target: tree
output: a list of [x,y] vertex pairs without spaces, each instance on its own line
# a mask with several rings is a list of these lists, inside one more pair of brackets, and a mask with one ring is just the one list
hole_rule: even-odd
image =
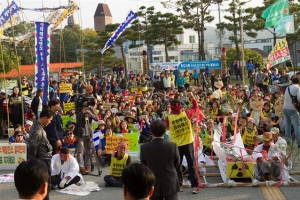
[[[124,31],[115,42],[114,45],[119,46],[121,51],[123,61],[123,65],[125,69],[125,74],[127,74],[127,67],[126,56],[125,52],[124,43],[125,43],[130,40],[131,37],[134,32],[135,31],[129,28],[128,28],[124,30]],[[106,25],[105,30],[110,33],[112,34],[119,26],[121,24],[115,23],[117,24],[110,24]]]
[[82,31],[79,25],[75,25],[71,27],[66,25],[63,29],[58,32],[53,34],[52,38],[56,38],[56,41],[52,41],[52,44],[50,50],[51,51],[50,56],[50,61],[51,63],[58,62],[75,62],[77,61],[77,57],[76,50],[82,47],[81,42],[80,38],[81,38]]
[[240,37],[240,26],[241,16],[243,20],[243,29],[247,36],[254,38],[258,35],[257,34],[254,30],[256,28],[256,24],[252,21],[252,19],[254,15],[255,14],[248,9],[244,10],[241,8],[244,7],[247,2],[243,1],[236,0],[232,0],[230,4],[229,3],[229,8],[225,10],[231,14],[229,15],[225,15],[224,18],[229,22],[224,22],[217,24],[217,28],[221,30],[227,29],[227,30],[232,32],[232,34],[229,38],[229,40],[233,42],[235,44],[236,54],[236,59],[240,59],[240,53],[239,44],[241,40]]
[[[0,47],[0,52],[2,52],[0,56],[0,73],[4,73],[4,71],[5,70],[6,73],[9,73],[12,69],[17,67],[16,58],[14,50],[12,48],[11,50],[6,47],[6,46],[2,44]],[[4,70],[3,69],[3,63],[4,65]],[[20,58],[17,59],[20,60]]]
[[161,12],[158,12],[150,18],[150,22],[151,20],[153,34],[156,34],[158,38],[154,43],[155,44],[163,44],[165,48],[166,61],[170,63],[170,60],[168,54],[168,47],[169,47],[174,44],[178,46],[181,42],[177,39],[177,35],[185,33],[183,31],[182,24],[182,20],[179,19],[179,17],[171,13],[166,13],[162,14]]
[[[27,39],[22,41],[17,44],[17,55],[19,59],[20,64],[23,65],[34,64],[35,60],[35,46],[34,48],[35,41],[35,37],[31,37]],[[4,31],[4,34],[9,37],[24,35],[30,32],[34,31],[34,23],[28,23],[24,21],[19,24],[9,28]],[[14,51],[14,43],[3,43],[6,47],[8,49],[11,51]]]
[[205,38],[204,34],[205,28],[205,24],[213,21],[214,17],[210,15],[208,9],[211,5],[212,3],[217,2],[222,2],[222,0],[178,0],[176,1],[168,0],[164,2],[161,3],[166,7],[175,8],[177,12],[181,13],[180,14],[180,16],[184,21],[184,28],[191,28],[196,31],[197,31],[198,41],[198,53],[199,51],[198,59],[201,60],[206,60],[205,55],[205,49],[204,51],[205,43],[204,45]]
[[108,32],[104,31],[97,32],[93,30],[83,30],[83,46],[84,58],[81,57],[83,56],[79,56],[80,60],[85,62],[84,63],[86,72],[87,71],[91,69],[98,68],[102,69],[103,66],[113,66],[114,63],[121,64],[122,60],[114,56],[115,52],[112,48],[107,49],[104,54],[101,54],[101,50],[104,46],[107,41],[110,37],[110,35]]
[[[135,33],[136,34],[133,34],[129,37],[132,42],[129,46],[130,49],[138,47],[144,45],[142,44],[146,44],[148,57],[149,55],[150,49],[150,45],[155,44],[155,42],[158,38],[156,34],[153,31],[151,20],[152,16],[155,14],[154,10],[155,10],[154,6],[153,6],[146,8],[145,6],[141,6],[136,14],[139,18],[133,22],[131,28]],[[136,42],[139,41],[138,43]]]
[[[231,48],[226,51],[227,61],[227,66],[230,66],[231,62],[232,64],[234,60],[240,60],[242,59],[240,54],[238,58],[236,48]],[[261,63],[263,60],[261,54],[260,54],[257,52],[250,49],[246,48],[244,52],[245,52],[245,59],[246,61],[250,59],[248,58],[253,58],[254,61],[257,61]],[[241,47],[239,47],[239,51],[241,51]]]

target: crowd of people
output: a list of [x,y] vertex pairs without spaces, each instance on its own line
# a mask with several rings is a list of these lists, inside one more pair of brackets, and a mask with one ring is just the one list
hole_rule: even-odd
[[[32,118],[26,118],[24,127],[21,122],[14,119],[15,134],[10,138],[10,142],[23,142],[28,145],[29,157],[44,160],[49,169],[49,176],[53,179],[52,183],[62,188],[71,183],[79,183],[82,179],[81,175],[85,175],[94,170],[91,154],[95,153],[103,167],[110,166],[110,174],[104,177],[107,187],[112,186],[121,187],[123,183],[122,170],[131,163],[131,156],[127,153],[128,147],[125,142],[120,142],[112,154],[106,152],[106,139],[116,134],[120,135],[131,134],[134,128],[139,130],[139,143],[150,143],[154,146],[141,146],[141,163],[148,166],[153,172],[157,181],[166,174],[161,174],[153,161],[164,162],[146,153],[152,149],[156,149],[158,154],[164,151],[154,147],[162,142],[156,138],[173,141],[176,147],[170,145],[174,151],[169,153],[177,156],[171,159],[173,170],[168,172],[177,182],[169,193],[154,191],[153,196],[163,196],[174,200],[174,195],[179,191],[183,191],[182,166],[183,156],[187,160],[189,176],[194,194],[198,193],[200,188],[194,162],[194,143],[195,125],[200,126],[199,136],[203,145],[203,153],[210,155],[214,153],[212,147],[212,136],[216,130],[224,133],[222,140],[227,141],[239,131],[246,149],[251,155],[254,149],[253,157],[258,161],[258,172],[255,176],[261,180],[271,179],[269,175],[273,174],[274,180],[278,180],[280,176],[279,162],[286,154],[285,148],[295,140],[300,147],[300,142],[298,112],[292,101],[294,96],[300,101],[299,81],[300,73],[295,74],[291,79],[287,74],[287,67],[280,72],[275,68],[268,69],[254,66],[252,60],[249,65],[247,80],[250,85],[232,84],[230,70],[217,71],[210,68],[179,71],[177,67],[173,70],[164,70],[160,72],[155,72],[153,76],[141,73],[135,74],[131,71],[127,77],[121,67],[114,66],[113,72],[101,75],[89,74],[85,80],[83,76],[78,77],[73,76],[68,80],[62,76],[60,82],[50,79],[50,99],[47,106],[42,103],[43,90],[37,90],[29,108]],[[76,170],[81,173],[70,176],[64,181],[60,175],[51,173],[55,164],[51,166],[51,162],[66,162],[65,156],[71,160]],[[64,112],[64,105],[68,102],[74,102],[76,108],[66,114],[75,118],[66,124],[62,123],[61,116]],[[72,92],[68,94],[61,94],[59,90],[59,84],[68,83],[72,84]],[[23,98],[17,86],[8,103],[10,108],[14,107],[13,98]],[[68,148],[76,148],[76,156],[70,158]],[[272,157],[265,156],[260,152],[272,150]],[[96,138],[100,138],[99,144],[92,141]],[[243,76],[236,70],[236,78]],[[96,122],[98,127],[94,130],[92,124]],[[239,69],[239,63],[235,62],[234,67]],[[161,149],[168,148],[168,145],[162,145]],[[13,113],[11,109],[11,114],[15,116],[21,115]],[[286,135],[286,141],[280,137]],[[159,124],[163,121],[166,125]]]

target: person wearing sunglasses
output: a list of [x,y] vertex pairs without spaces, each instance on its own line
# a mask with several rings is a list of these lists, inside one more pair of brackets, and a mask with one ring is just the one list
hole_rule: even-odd
[[54,187],[58,187],[60,189],[67,187],[70,185],[74,184],[78,184],[79,185],[84,182],[83,178],[79,172],[79,166],[77,160],[71,155],[70,154],[69,149],[66,147],[62,147],[57,154],[54,155],[51,160],[51,183]]
[[[26,141],[24,136],[22,132],[23,131],[17,130],[14,132],[14,140],[10,142],[13,143],[24,143],[26,144],[27,152],[29,152],[29,145],[27,141]],[[28,158],[28,153],[27,156]]]

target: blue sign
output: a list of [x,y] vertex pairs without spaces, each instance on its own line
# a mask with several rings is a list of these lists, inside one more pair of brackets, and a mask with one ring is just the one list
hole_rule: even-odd
[[209,69],[221,69],[221,60],[209,60],[207,61],[192,61],[174,62],[155,63],[150,63],[149,71],[154,71],[173,70],[177,69],[176,68],[176,67],[180,70],[185,70],[204,69],[207,65]]

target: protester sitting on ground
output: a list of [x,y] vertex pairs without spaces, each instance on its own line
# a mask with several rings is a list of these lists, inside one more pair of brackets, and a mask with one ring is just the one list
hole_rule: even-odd
[[152,171],[147,167],[141,164],[137,163],[133,163],[124,169],[122,173],[123,191],[124,200],[137,200],[135,199],[144,200],[149,200],[153,193],[155,188],[154,189],[155,177]]
[[112,129],[111,127],[108,127],[105,129],[105,133],[103,139],[102,137],[100,141],[101,143],[101,149],[98,149],[97,154],[98,155],[100,156],[100,163],[104,166],[108,166],[110,165],[111,157],[111,152],[107,153],[106,148],[106,139],[112,137],[113,135]]
[[244,145],[246,149],[249,149],[253,150],[258,143],[258,133],[257,129],[255,125],[255,120],[252,118],[248,118],[247,125],[244,129],[241,130],[241,134],[243,142]]
[[254,150],[252,156],[254,160],[256,160],[257,165],[255,171],[255,176],[259,181],[263,181],[270,180],[279,181],[281,172],[280,166],[280,160],[281,158],[280,151],[272,142],[272,134],[269,132],[264,132],[262,138],[260,139],[264,142],[263,143],[257,146]]
[[[14,127],[14,133],[17,131],[19,131],[23,134],[22,129],[22,125],[18,124]],[[15,139],[15,135],[11,135],[13,136],[9,137],[9,142],[14,143],[16,138]],[[26,140],[26,137],[23,135],[23,139]]]
[[54,186],[58,186],[59,189],[61,189],[69,186],[73,184],[79,184],[80,181],[84,181],[80,173],[79,172],[79,166],[77,160],[71,155],[70,154],[69,149],[66,147],[62,147],[57,154],[53,155],[52,159],[51,160],[51,184]]
[[75,151],[77,144],[77,137],[74,135],[72,130],[67,130],[65,135],[63,139],[63,143],[62,146],[65,147],[69,148],[70,149],[74,149]]
[[131,163],[131,157],[126,152],[127,148],[127,144],[125,142],[121,142],[118,144],[117,151],[112,155],[111,159],[110,170],[110,175],[106,175],[104,178],[106,188],[107,187],[111,186],[116,187],[122,187],[123,184],[122,179],[122,173],[123,169]]
[[128,122],[126,120],[122,120],[120,124],[120,130],[117,132],[120,133],[124,134],[131,133],[133,132],[131,131],[133,130],[129,129]]
[[48,186],[48,180],[49,176],[46,164],[43,162],[39,160],[33,159],[28,160],[30,161],[25,161],[20,164],[16,169],[14,173],[14,183],[17,190],[18,191],[19,199],[27,199],[42,200],[47,196]]

